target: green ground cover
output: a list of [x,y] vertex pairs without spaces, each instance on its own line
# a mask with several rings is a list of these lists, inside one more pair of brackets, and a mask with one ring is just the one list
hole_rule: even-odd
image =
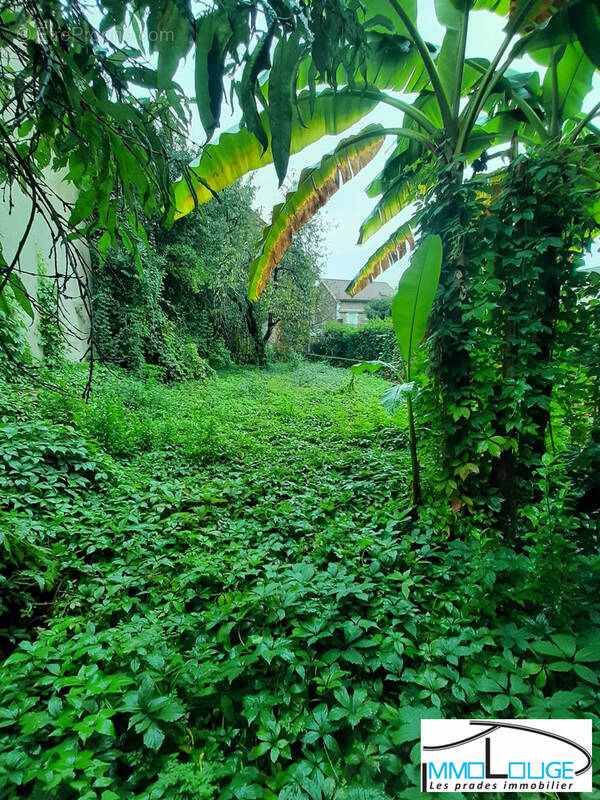
[[[481,516],[466,517],[463,537],[450,539],[445,530],[446,509],[424,511],[416,520],[407,511],[409,467],[404,418],[391,420],[378,402],[385,381],[316,364],[231,371],[200,384],[165,385],[99,371],[90,405],[46,389],[3,386],[0,395],[0,553],[0,643],[3,661],[0,677],[0,797],[52,800],[197,800],[206,799],[371,800],[418,797],[419,721],[425,716],[590,717],[599,722],[600,600],[597,591],[600,557],[586,553],[586,529],[568,513],[557,470],[541,472],[539,488],[543,502],[524,511],[524,544],[518,552],[504,544]],[[86,380],[83,368],[68,365],[54,378],[71,391]]]

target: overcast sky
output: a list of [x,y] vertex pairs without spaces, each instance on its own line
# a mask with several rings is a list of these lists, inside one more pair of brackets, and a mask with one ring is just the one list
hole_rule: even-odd
[[[375,201],[366,196],[364,188],[380,170],[387,156],[395,145],[395,138],[389,137],[377,157],[352,180],[338,191],[320,213],[325,224],[327,253],[324,272],[324,277],[351,279],[366,261],[370,255],[398,226],[405,219],[401,217],[394,219],[361,247],[356,244],[360,224],[373,207]],[[492,58],[503,39],[503,18],[486,11],[471,12],[467,56]],[[278,186],[273,164],[254,172],[258,207],[264,219],[270,220],[272,207],[284,197]],[[327,137],[290,158],[287,184],[305,167],[318,162],[323,155],[333,149],[339,137]],[[437,21],[432,0],[418,0],[418,26],[425,39],[435,44],[441,43],[444,31]],[[398,124],[398,112],[388,107],[376,109],[345,134],[359,130],[369,123]],[[194,95],[193,58],[191,54],[176,76],[190,97]],[[394,288],[406,264],[406,258],[385,273],[379,280],[387,280]],[[600,99],[600,83],[596,72],[593,92],[586,98],[585,108],[589,108]],[[192,138],[200,144],[205,137],[195,107]],[[222,118],[222,130],[233,126],[237,121],[236,114],[224,107]],[[527,70],[537,68],[530,59],[524,59],[514,66],[519,69]],[[405,95],[409,102],[415,95]]]

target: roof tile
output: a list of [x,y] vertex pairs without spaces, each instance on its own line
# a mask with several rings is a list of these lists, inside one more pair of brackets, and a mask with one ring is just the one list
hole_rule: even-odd
[[383,281],[375,281],[371,282],[361,291],[353,297],[347,294],[345,290],[349,283],[348,279],[339,279],[323,278],[322,282],[334,296],[336,300],[353,301],[367,301],[381,298],[382,297],[390,297],[394,295],[394,290],[389,284]]

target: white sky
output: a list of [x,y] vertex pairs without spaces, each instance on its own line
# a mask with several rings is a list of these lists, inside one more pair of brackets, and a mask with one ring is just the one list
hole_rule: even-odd
[[[364,192],[366,186],[380,170],[387,156],[395,145],[395,138],[389,137],[377,157],[352,180],[338,191],[320,213],[325,224],[327,253],[324,270],[324,277],[352,279],[371,254],[410,214],[392,220],[362,246],[356,244],[361,223],[374,206],[376,199],[369,199]],[[503,39],[503,18],[486,11],[471,12],[466,56],[492,58]],[[272,164],[254,172],[254,180],[257,190],[258,209],[265,220],[271,220],[271,207],[282,200],[284,193],[278,188],[275,170]],[[327,137],[291,157],[286,184],[291,185],[302,169],[319,161],[323,155],[333,149],[340,137]],[[433,0],[418,0],[418,27],[426,41],[441,45],[444,29],[436,20]],[[399,112],[383,105],[342,135],[346,136],[372,122],[398,125]],[[191,98],[194,94],[193,54],[178,72],[176,78]],[[407,262],[405,258],[378,278],[388,281],[394,288]],[[224,105],[221,122],[221,130],[226,130],[238,121],[240,116]],[[192,139],[199,144],[204,141],[204,133],[194,105],[193,114]],[[600,99],[600,81],[596,72],[593,90],[586,99],[584,109],[588,109]],[[539,68],[529,59],[522,59],[514,67],[526,71]],[[410,100],[415,96],[407,95],[405,99]],[[213,140],[218,138],[218,130]]]

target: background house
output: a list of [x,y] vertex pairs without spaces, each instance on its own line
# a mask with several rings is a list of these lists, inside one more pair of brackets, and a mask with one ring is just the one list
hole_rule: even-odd
[[395,293],[394,289],[387,283],[382,281],[374,281],[368,284],[363,290],[353,297],[345,293],[349,282],[347,279],[335,279],[325,278],[320,280],[320,288],[315,321],[317,325],[336,321],[355,326],[361,324],[367,320],[366,311],[370,301],[387,297],[392,297]]

